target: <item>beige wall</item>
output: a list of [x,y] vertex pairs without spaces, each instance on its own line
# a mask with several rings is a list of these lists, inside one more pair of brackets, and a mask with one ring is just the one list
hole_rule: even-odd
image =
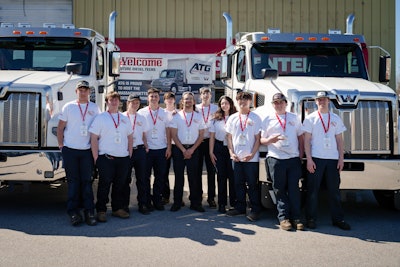
[[[329,28],[345,30],[345,22],[347,15],[351,13],[355,13],[354,33],[365,35],[368,45],[380,45],[390,52],[392,59],[392,78],[391,87],[395,89],[395,70],[394,66],[395,58],[395,0],[389,0],[73,0],[73,14],[75,26],[92,28],[108,36],[108,16],[113,9],[118,12],[116,38],[130,37],[149,38],[225,38],[226,26],[221,13],[228,12],[232,15],[234,33],[241,31],[265,31],[269,27],[281,28],[281,32],[314,32],[325,33]],[[373,80],[377,79],[376,61],[377,55],[371,53],[371,71]]]

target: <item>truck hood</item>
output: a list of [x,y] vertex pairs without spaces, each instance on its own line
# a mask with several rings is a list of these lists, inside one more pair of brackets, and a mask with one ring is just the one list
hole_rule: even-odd
[[[19,86],[28,85],[34,83],[35,85],[52,86],[63,83],[68,79],[69,75],[65,72],[52,72],[30,71],[0,71],[0,84],[3,86],[7,85],[11,87],[15,84],[18,84]],[[74,75],[73,78],[75,79],[79,79],[79,76]],[[74,82],[71,83],[75,84]]]
[[263,80],[249,80],[249,84],[246,84],[246,88],[251,91],[251,88],[258,88],[262,87],[267,89],[272,87],[285,94],[289,90],[294,90],[306,92],[315,91],[330,91],[334,89],[339,90],[344,90],[348,91],[357,90],[361,93],[370,93],[374,92],[389,93],[394,93],[394,91],[389,87],[385,85],[358,78],[347,78],[325,77],[286,77],[282,76],[273,81]]

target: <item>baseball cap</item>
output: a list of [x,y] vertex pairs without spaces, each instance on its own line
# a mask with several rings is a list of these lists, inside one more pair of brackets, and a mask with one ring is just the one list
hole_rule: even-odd
[[327,98],[329,97],[327,92],[325,91],[319,91],[316,95],[315,99],[322,98]]
[[90,87],[88,82],[84,80],[80,81],[79,81],[76,86],[76,89],[83,87],[88,88]]
[[140,100],[140,96],[136,94],[130,94],[127,99],[128,102],[132,101],[136,99]]
[[287,102],[287,100],[285,96],[281,93],[277,93],[273,95],[272,99],[272,103],[276,102],[277,101],[283,101]]

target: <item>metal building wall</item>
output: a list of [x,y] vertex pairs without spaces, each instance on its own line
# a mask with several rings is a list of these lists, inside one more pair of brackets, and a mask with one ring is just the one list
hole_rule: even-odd
[[[394,63],[395,53],[395,0],[389,0],[78,0],[73,0],[73,15],[76,26],[93,28],[108,36],[108,14],[113,10],[118,11],[117,24],[117,38],[131,37],[144,38],[225,38],[226,28],[222,13],[229,12],[232,16],[234,33],[241,31],[265,31],[269,27],[275,27],[280,28],[282,32],[312,32],[325,33],[329,29],[340,29],[345,33],[345,22],[347,15],[351,13],[355,13],[354,33],[363,34],[367,41],[368,45],[380,45],[390,52]],[[371,68],[372,78],[376,81],[376,54],[371,54]],[[392,81],[395,80],[395,70],[393,62],[392,67]],[[395,88],[393,81],[391,87]]]

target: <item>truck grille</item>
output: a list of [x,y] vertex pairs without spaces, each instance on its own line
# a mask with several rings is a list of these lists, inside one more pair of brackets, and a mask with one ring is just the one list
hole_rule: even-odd
[[38,135],[39,105],[40,95],[33,93],[12,93],[4,100],[0,100],[0,114],[3,114],[3,118],[0,122],[0,144],[7,146],[38,146],[39,139]]
[[[390,135],[394,135],[390,130],[393,125],[391,125],[390,114],[390,103],[388,102],[370,100],[368,101],[364,101],[360,100],[356,109],[338,109],[331,103],[331,111],[340,116],[344,123],[347,129],[343,134],[345,152],[349,152],[353,154],[390,154]],[[304,106],[309,114],[316,109],[315,101],[307,101]]]

